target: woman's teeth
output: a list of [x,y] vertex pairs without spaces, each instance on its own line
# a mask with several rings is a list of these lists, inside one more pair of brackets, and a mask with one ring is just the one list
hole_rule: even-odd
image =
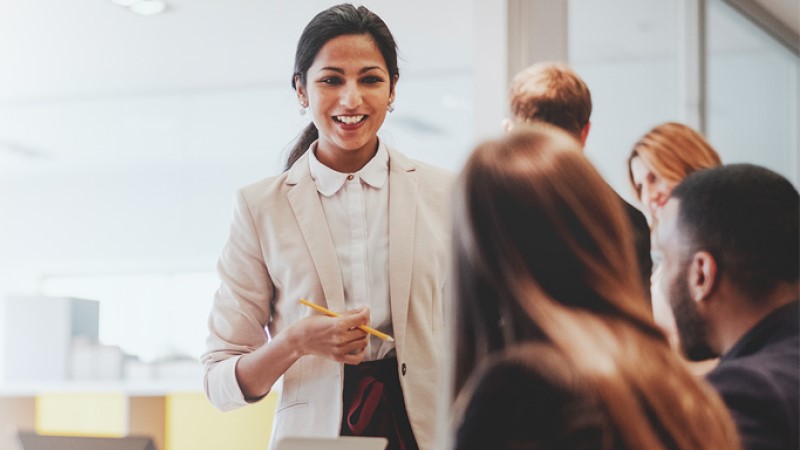
[[335,120],[342,123],[349,124],[354,124],[362,121],[365,117],[365,115],[356,115],[352,116],[334,116],[334,120]]

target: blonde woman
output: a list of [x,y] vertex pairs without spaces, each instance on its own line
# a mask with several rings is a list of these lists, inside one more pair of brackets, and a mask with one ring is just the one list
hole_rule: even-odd
[[652,225],[657,218],[658,212],[669,197],[671,190],[689,174],[695,171],[721,165],[721,160],[718,154],[705,138],[690,127],[680,123],[668,122],[657,126],[645,134],[634,146],[628,159],[629,179],[639,201]]
[[[629,180],[651,226],[651,231],[657,227],[659,212],[668,199],[673,188],[692,172],[721,165],[721,160],[718,154],[702,135],[687,125],[674,122],[668,122],[659,125],[647,132],[634,146],[628,158],[628,166]],[[655,320],[667,333],[673,348],[679,348],[677,333],[673,316],[667,300],[659,292],[660,270],[658,266],[659,250],[654,246],[654,268],[651,283],[653,312]]]

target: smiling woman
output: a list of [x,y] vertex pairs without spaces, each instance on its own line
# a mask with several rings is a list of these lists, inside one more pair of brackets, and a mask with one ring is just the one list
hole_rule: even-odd
[[[328,145],[335,135],[335,126],[330,121],[353,124],[371,118],[366,114],[362,117],[355,117],[357,112],[369,109],[372,116],[369,125],[361,134],[362,139],[367,138],[374,147],[377,140],[376,133],[383,123],[386,111],[391,110],[396,84],[399,78],[396,43],[393,36],[384,23],[370,23],[348,24],[329,19],[319,19],[329,21],[319,28],[307,27],[300,39],[295,58],[295,69],[292,79],[292,86],[296,91],[302,109],[311,108],[314,122],[308,126],[293,147],[287,161],[287,170],[306,151],[312,142],[322,136],[323,153],[329,151]],[[362,154],[360,168],[366,161]],[[369,144],[363,141],[360,146]],[[333,107],[334,111],[325,110]]]
[[[221,282],[210,314],[208,348],[203,357],[207,395],[214,405],[226,411],[262,399],[281,378],[283,382],[271,443],[289,435],[312,436],[376,436],[388,438],[388,449],[434,449],[438,391],[441,384],[439,343],[443,341],[443,302],[449,261],[448,207],[453,174],[411,159],[387,145],[378,135],[394,99],[398,76],[396,43],[385,22],[366,8],[343,4],[326,9],[312,19],[299,38],[292,84],[301,108],[311,110],[312,121],[291,150],[285,172],[241,189],[229,237],[218,264]],[[383,341],[359,329],[363,324],[395,337],[395,341]],[[335,318],[299,304],[301,297],[335,312]]]
[[394,87],[399,75],[391,75],[374,39],[367,34],[337,36],[323,46],[308,71],[308,81],[303,82],[297,74],[295,82],[298,98],[302,106],[309,108],[319,135],[316,149],[318,161],[339,172],[353,172],[364,166],[374,155],[377,147],[377,132],[383,123],[394,96]]

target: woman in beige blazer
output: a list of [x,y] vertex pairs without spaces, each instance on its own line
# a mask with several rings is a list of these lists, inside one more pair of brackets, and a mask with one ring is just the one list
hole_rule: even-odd
[[[228,241],[217,264],[221,282],[210,314],[207,350],[203,357],[206,395],[218,409],[229,410],[257,401],[279,384],[280,397],[270,442],[272,446],[284,436],[374,435],[388,437],[390,449],[433,449],[440,381],[443,335],[443,299],[449,261],[449,204],[452,173],[409,159],[383,142],[376,135],[392,105],[399,75],[395,42],[383,21],[365,8],[339,4],[320,13],[307,26],[299,40],[292,83],[303,112],[308,109],[313,119],[290,155],[286,172],[240,189]],[[335,318],[320,314],[297,302],[303,298],[341,314]],[[358,329],[365,324],[395,337],[389,343]]]

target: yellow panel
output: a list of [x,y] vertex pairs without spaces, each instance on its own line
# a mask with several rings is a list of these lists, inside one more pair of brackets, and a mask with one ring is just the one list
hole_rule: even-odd
[[202,393],[181,393],[168,395],[166,399],[166,450],[217,450],[221,449],[254,450],[263,450],[267,448],[277,401],[277,392],[272,392],[259,402],[236,410],[223,413],[215,409]]
[[39,434],[88,436],[117,437],[125,436],[128,431],[128,408],[127,397],[122,393],[46,393],[37,395],[35,405],[35,429]]

